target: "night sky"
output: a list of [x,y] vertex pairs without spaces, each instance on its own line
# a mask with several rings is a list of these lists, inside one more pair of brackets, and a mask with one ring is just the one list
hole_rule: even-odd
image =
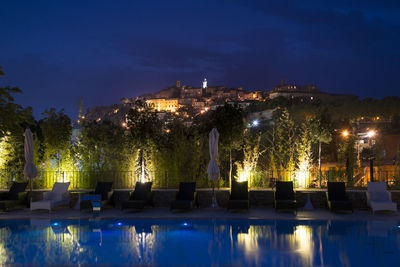
[[399,95],[400,73],[400,1],[337,0],[333,1],[290,1],[115,1],[10,1],[0,2],[0,64],[7,77],[0,79],[0,85],[7,84],[20,87],[24,92],[15,100],[25,106],[32,106],[37,117],[46,109],[51,107],[62,108],[74,119],[77,114],[79,97],[83,97],[85,107],[118,103],[122,97],[135,97],[143,93],[155,92],[181,79],[182,84],[200,86],[205,76],[211,85],[223,85],[248,89],[270,89],[279,83],[282,77],[290,83],[303,84],[315,83],[323,92],[346,93],[379,98],[390,95]]

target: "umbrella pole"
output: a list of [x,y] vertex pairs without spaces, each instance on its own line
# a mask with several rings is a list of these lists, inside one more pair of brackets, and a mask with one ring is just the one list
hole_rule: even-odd
[[212,196],[213,194],[212,201],[212,208],[217,208],[218,206],[217,199],[216,201],[215,186],[215,181],[212,181]]
[[32,187],[32,179],[29,179],[30,187],[30,203],[32,203],[32,190],[33,192]]

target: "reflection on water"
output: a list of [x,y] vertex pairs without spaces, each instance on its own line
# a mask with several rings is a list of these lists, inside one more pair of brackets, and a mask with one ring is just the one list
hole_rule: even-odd
[[103,220],[66,220],[62,221],[44,220],[20,220],[16,221],[0,221],[0,265],[11,264],[55,265],[60,264],[87,265],[98,263],[117,265],[125,264],[164,265],[217,265],[215,264],[257,266],[261,265],[288,266],[393,266],[390,262],[398,262],[400,258],[400,230],[395,223],[389,222],[297,221],[258,221],[244,220],[222,221],[200,220],[185,222],[174,220],[123,220],[119,221]]

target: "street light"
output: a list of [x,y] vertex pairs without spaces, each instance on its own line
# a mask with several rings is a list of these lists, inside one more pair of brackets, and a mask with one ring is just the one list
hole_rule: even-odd
[[[369,158],[370,164],[370,181],[372,182],[374,181],[373,172],[373,162],[375,159],[375,158],[372,154],[372,148],[371,150],[371,154]],[[373,130],[369,130],[366,136],[367,137],[370,139],[376,135],[376,132]],[[368,143],[370,143],[369,141]]]
[[347,138],[349,135],[349,131],[347,130],[343,130],[342,135],[343,137]]
[[370,132],[369,130],[366,136],[369,138],[373,138],[371,137],[375,136],[376,132],[374,130],[370,130]]
[[259,125],[259,121],[257,120],[253,120],[252,125],[254,127],[258,126]]

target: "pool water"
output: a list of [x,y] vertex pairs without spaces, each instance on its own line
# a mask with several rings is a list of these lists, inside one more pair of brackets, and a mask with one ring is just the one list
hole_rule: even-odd
[[310,221],[276,220],[122,220],[0,220],[0,265],[80,265],[84,266],[97,264],[112,265],[149,265],[174,266],[179,265],[200,266],[215,265],[256,266],[395,266],[400,262],[400,224],[395,222],[375,221]]

